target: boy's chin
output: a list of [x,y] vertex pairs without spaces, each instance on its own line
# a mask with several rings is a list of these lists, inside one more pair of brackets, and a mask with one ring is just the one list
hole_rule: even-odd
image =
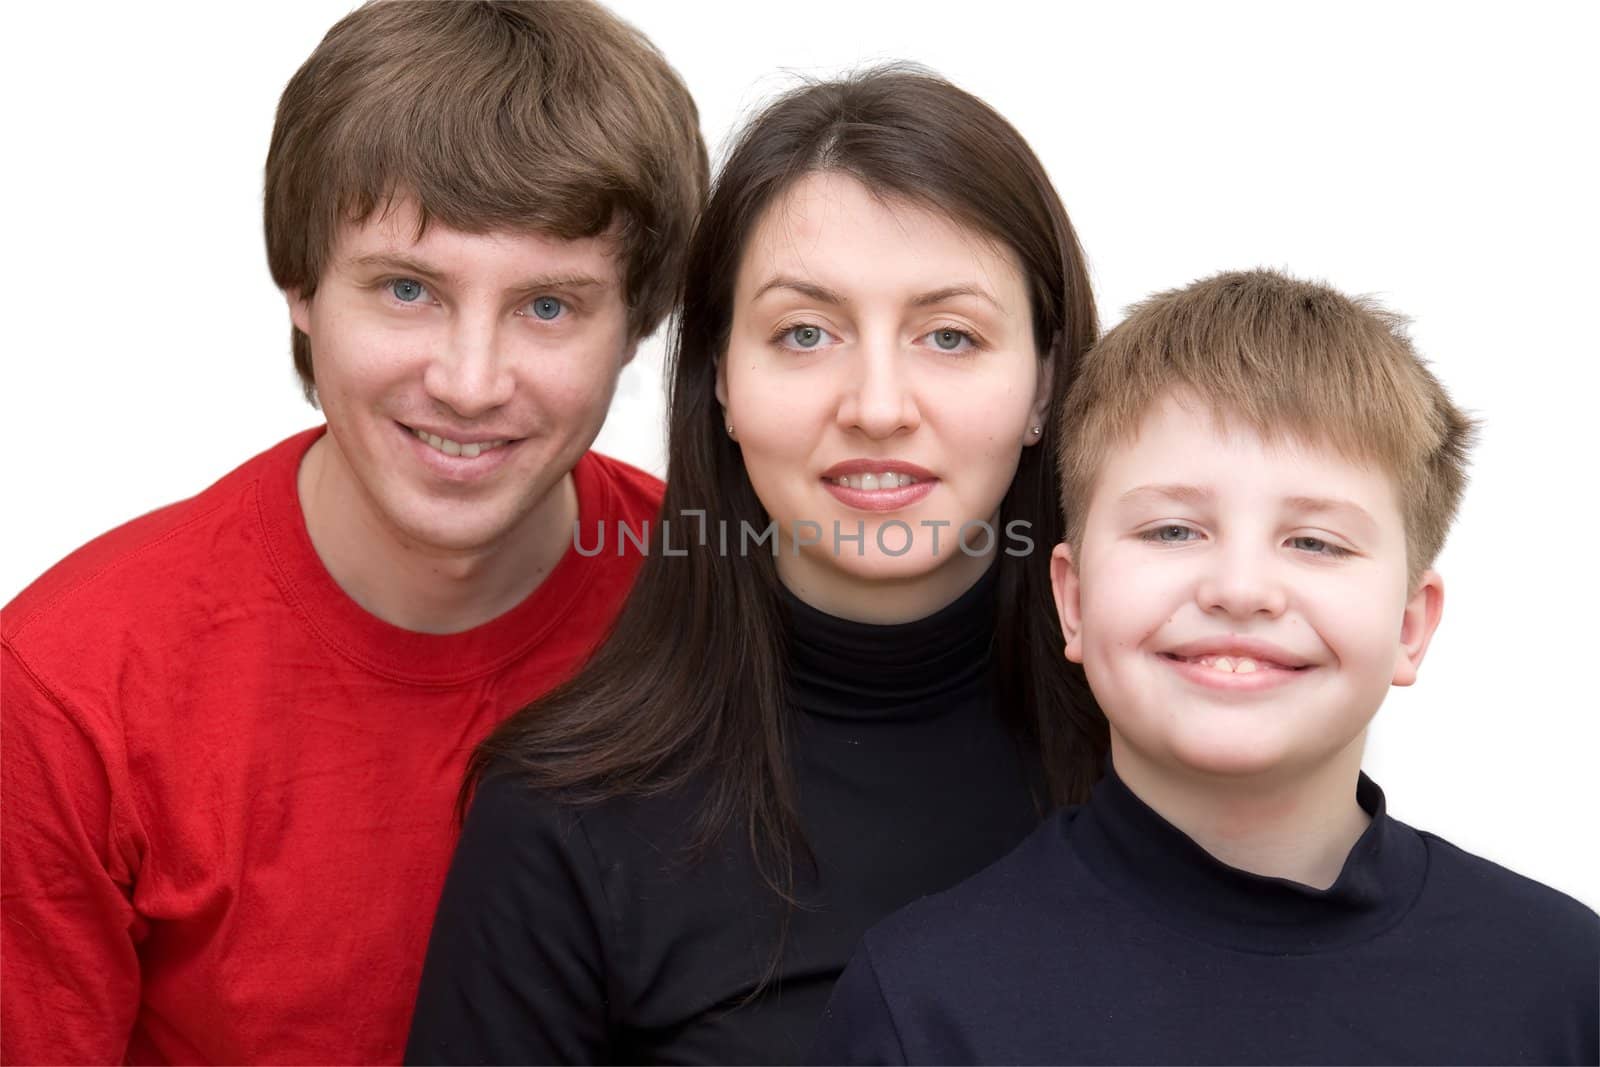
[[1306,762],[1305,753],[1296,751],[1289,739],[1264,736],[1259,727],[1252,731],[1213,729],[1202,731],[1185,731],[1165,737],[1124,741],[1150,773],[1171,775],[1175,780],[1229,782],[1266,781],[1292,774]]

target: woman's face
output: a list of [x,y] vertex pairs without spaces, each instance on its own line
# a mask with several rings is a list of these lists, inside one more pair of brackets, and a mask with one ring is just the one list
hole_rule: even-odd
[[1038,356],[1024,277],[1013,252],[939,214],[903,202],[878,200],[853,177],[819,172],[801,180],[767,210],[751,236],[737,275],[730,340],[718,368],[717,392],[754,489],[778,530],[778,574],[800,599],[836,616],[887,623],[923,617],[957,598],[987,567],[996,551],[1028,549],[1033,531],[999,528],[998,509],[1015,473],[1022,449],[1036,442],[1048,404],[1049,372]]

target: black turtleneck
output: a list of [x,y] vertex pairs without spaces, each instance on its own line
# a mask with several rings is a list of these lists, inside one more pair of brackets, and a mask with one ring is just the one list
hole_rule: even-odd
[[[952,886],[1004,855],[1039,824],[1037,758],[1024,754],[994,712],[990,660],[995,608],[993,568],[971,590],[929,619],[880,627],[832,618],[787,595],[794,761],[801,826],[816,863],[797,869],[799,906],[789,910],[758,876],[746,836],[738,830],[697,861],[690,854],[699,790],[573,807],[529,790],[511,773],[488,776],[475,797],[438,907],[407,1051],[408,1062],[798,1063],[809,1046],[831,988],[866,929],[906,903]],[[750,1001],[776,958],[775,980]]]
[[1600,1052],[1600,919],[1584,905],[1386,816],[1382,791],[1363,774],[1356,799],[1372,820],[1328,890],[1244,872],[1216,860],[1108,773],[1084,806],[1058,812],[1013,854],[955,889],[910,907],[871,931],[837,986],[812,1057],[819,1063],[1595,1064]]

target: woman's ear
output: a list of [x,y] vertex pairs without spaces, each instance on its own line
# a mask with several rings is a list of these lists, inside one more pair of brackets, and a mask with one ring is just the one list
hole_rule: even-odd
[[1043,439],[1045,426],[1052,413],[1051,408],[1052,389],[1057,359],[1053,351],[1051,357],[1039,360],[1039,370],[1034,401],[1027,426],[1024,430],[1023,445],[1027,446],[1039,443]]
[[1052,551],[1051,566],[1051,582],[1061,628],[1065,641],[1064,655],[1069,661],[1081,664],[1083,660],[1082,623],[1080,594],[1081,588],[1070,546],[1062,542]]

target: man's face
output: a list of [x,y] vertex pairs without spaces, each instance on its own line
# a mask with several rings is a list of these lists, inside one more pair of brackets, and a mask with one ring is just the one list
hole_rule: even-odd
[[467,234],[432,222],[418,241],[416,205],[404,201],[386,214],[341,229],[320,284],[309,301],[289,293],[292,320],[310,339],[318,395],[329,425],[327,462],[355,491],[347,504],[412,546],[449,553],[486,550],[536,537],[543,506],[592,442],[604,421],[621,368],[633,353],[615,244],[609,236],[569,241],[537,234]]
[[1383,470],[1353,463],[1323,447],[1264,441],[1247,427],[1217,425],[1204,407],[1169,398],[1147,416],[1135,441],[1112,450],[1091,496],[1080,560],[1060,546],[1051,566],[1070,659],[1081,662],[1112,727],[1115,744],[1143,764],[1177,776],[1256,776],[1294,780],[1354,750],[1390,685],[1412,682],[1438,618],[1443,589],[1432,571],[1408,594],[1406,540],[1393,482]]

